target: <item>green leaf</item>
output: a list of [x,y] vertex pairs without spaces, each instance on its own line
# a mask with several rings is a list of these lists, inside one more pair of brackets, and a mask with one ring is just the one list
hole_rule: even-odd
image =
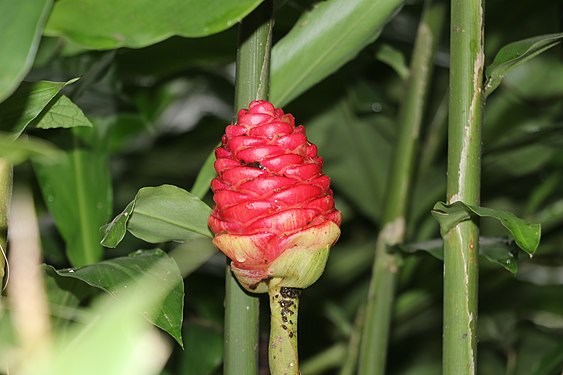
[[405,57],[401,51],[387,44],[383,44],[378,50],[376,54],[376,58],[390,66],[398,74],[400,78],[404,80],[408,77],[409,73],[409,68],[406,62]]
[[49,306],[49,310],[53,317],[52,324],[56,330],[61,330],[66,327],[74,320],[81,321],[87,318],[88,313],[84,309],[80,308],[80,304],[94,295],[96,290],[78,279],[60,277],[57,272],[53,267],[43,264],[42,269],[44,273],[45,288],[47,293],[47,299]]
[[4,102],[0,104],[0,130],[14,133],[14,137],[18,137],[30,123],[40,116],[52,100],[55,99],[62,89],[66,86],[76,82],[77,78],[66,82],[52,82],[48,81],[28,82],[23,82],[12,96]]
[[283,106],[308,89],[334,72],[347,62],[352,59],[367,45],[375,40],[381,32],[384,26],[396,13],[403,4],[402,0],[331,0],[316,4],[312,10],[304,14],[289,33],[275,45],[272,52],[270,100],[277,106]]
[[46,129],[55,128],[89,127],[93,126],[79,107],[75,104],[65,95],[60,95],[50,104],[48,110],[42,114],[35,125],[36,128]]
[[[49,355],[22,356],[18,368],[18,373],[25,375],[68,375],[78,373],[82,375],[122,375],[126,374],[145,375],[159,374],[164,367],[170,354],[170,349],[166,342],[150,323],[157,315],[170,312],[172,320],[178,320],[176,314],[180,309],[182,297],[181,293],[182,281],[172,260],[157,250],[134,254],[130,259],[122,258],[116,262],[110,261],[73,272],[52,270],[60,278],[75,278],[80,281],[94,284],[101,289],[110,284],[111,295],[102,292],[88,308],[80,321],[57,335],[49,347]],[[123,282],[120,286],[113,283]]]
[[125,209],[108,224],[104,225],[101,229],[103,236],[101,243],[104,247],[115,248],[122,241],[125,236],[127,229],[127,224],[132,213],[135,205],[135,200],[134,200],[128,204]]
[[519,247],[531,256],[535,253],[539,244],[541,235],[541,228],[540,224],[531,224],[509,212],[482,207],[471,206],[458,201],[450,205],[440,202],[436,203],[432,210],[432,214],[439,223],[442,236],[459,223],[464,221],[471,220],[475,215],[481,217],[489,217],[498,220],[509,232]]
[[115,247],[123,239],[125,225],[131,234],[147,242],[156,243],[171,241],[185,241],[200,237],[213,237],[207,226],[207,222],[211,211],[210,207],[195,196],[183,189],[170,185],[164,185],[157,187],[147,187],[140,189],[135,198],[120,215],[104,228],[105,235],[102,241],[104,246]]
[[553,47],[560,43],[563,38],[563,32],[556,34],[549,34],[526,39],[511,43],[501,48],[490,65],[485,69],[486,82],[484,87],[486,96],[490,95],[500,84],[505,75],[512,69]]
[[16,1],[0,0],[0,22],[2,33],[2,43],[0,43],[0,102],[12,94],[31,68],[37,51],[44,25],[51,8],[52,0]]
[[314,118],[307,123],[307,134],[310,140],[318,146],[319,152],[324,159],[323,169],[324,173],[331,177],[331,183],[361,211],[375,222],[381,217],[383,204],[385,199],[384,192],[387,178],[391,147],[383,132],[384,124],[381,117],[371,122],[355,114],[351,105],[352,101],[345,97],[332,105],[319,116]]
[[121,47],[139,48],[153,44],[175,35],[187,37],[201,37],[220,32],[236,24],[260,4],[262,0],[226,0],[219,2],[212,2],[204,0],[162,0],[157,3],[150,0],[82,0],[78,2],[71,0],[58,0],[55,5],[46,27],[45,34],[51,36],[64,36],[73,42],[90,49],[113,49]]
[[[515,275],[517,273],[518,261],[518,250],[513,241],[502,238],[479,237],[479,254],[491,262],[501,266]],[[443,239],[435,239],[427,241],[415,243],[397,245],[396,248],[406,253],[413,253],[419,251],[423,251],[427,252],[434,257],[443,261]]]
[[29,159],[42,162],[48,164],[54,163],[62,157],[64,156],[63,152],[52,144],[39,138],[23,137],[19,139],[13,139],[12,135],[7,135],[0,132],[0,158],[5,158],[13,164],[19,164]]
[[110,177],[104,136],[98,128],[78,127],[65,134],[65,151],[63,157],[54,163],[48,164],[40,162],[34,163],[34,167],[45,202],[65,242],[67,255],[72,265],[76,267],[98,262],[104,256],[100,242],[101,238],[99,228],[109,220],[111,214],[112,200]]
[[[116,258],[80,268],[55,271],[59,276],[81,280],[91,286],[102,290],[110,294],[119,300],[124,300],[124,296],[128,290],[135,288],[143,277],[151,281],[155,288],[167,284],[163,281],[171,281],[175,285],[166,295],[161,305],[149,310],[143,310],[137,311],[153,324],[167,332],[182,346],[182,339],[181,332],[183,316],[184,285],[181,274],[174,260],[166,255],[162,250],[140,250],[125,257]],[[153,267],[157,262],[161,262],[161,267],[154,269]],[[53,270],[51,266],[45,266],[49,269]]]

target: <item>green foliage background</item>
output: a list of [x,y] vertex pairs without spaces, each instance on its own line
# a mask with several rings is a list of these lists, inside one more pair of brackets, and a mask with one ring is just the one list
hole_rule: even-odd
[[[14,187],[31,186],[37,207],[53,331],[57,343],[78,329],[75,340],[93,340],[84,354],[103,362],[104,345],[120,336],[108,326],[103,337],[80,336],[81,314],[101,314],[101,319],[134,322],[124,327],[140,335],[148,329],[136,313],[148,309],[140,302],[147,291],[165,298],[152,303],[170,310],[150,313],[148,320],[170,333],[169,344],[183,336],[184,350],[175,344],[169,358],[147,374],[217,374],[221,369],[224,284],[224,257],[213,250],[204,220],[212,197],[200,189],[192,195],[169,186],[137,192],[145,186],[173,185],[189,191],[233,114],[236,26],[260,1],[144,1],[122,0],[17,2],[0,0],[0,29],[7,29],[0,42],[0,156],[14,163]],[[390,159],[396,133],[397,110],[401,102],[422,2],[340,0],[276,1],[271,101],[294,115],[325,158],[324,172],[331,177],[337,205],[343,214],[342,238],[333,249],[324,277],[303,293],[300,316],[300,348],[303,374],[340,374],[361,321],[357,317],[367,292],[376,237],[379,230]],[[500,85],[487,99],[483,128],[482,206],[509,211],[542,226],[542,241],[533,259],[511,248],[511,258],[520,257],[515,276],[498,265],[506,260],[506,246],[501,247],[502,257],[483,258],[480,271],[479,374],[559,375],[563,367],[563,93],[563,49],[556,39],[551,49],[515,67],[497,80]],[[388,374],[439,374],[441,365],[442,263],[416,244],[439,238],[439,227],[429,211],[445,194],[447,100],[449,53],[447,32],[438,48],[422,132],[407,225],[408,254],[404,258],[393,320]],[[485,12],[486,67],[502,47],[517,40],[562,32],[562,6],[558,0],[537,1],[487,1]],[[9,308],[0,312],[0,363],[14,347]],[[504,237],[507,233],[497,221],[481,219],[483,237]],[[153,201],[154,197],[185,202],[192,218]],[[104,301],[105,291],[115,294],[117,285],[137,286],[138,294]],[[153,223],[167,209],[175,230],[160,229],[155,237]],[[64,365],[48,361],[43,373],[63,374]],[[169,273],[175,275],[171,283],[142,283]],[[114,350],[124,358],[126,343]],[[182,312],[180,285],[186,293]],[[149,274],[147,264],[162,267]],[[101,271],[113,267],[120,269],[120,273]],[[209,179],[208,168],[199,178]],[[56,312],[71,309],[71,315]]]

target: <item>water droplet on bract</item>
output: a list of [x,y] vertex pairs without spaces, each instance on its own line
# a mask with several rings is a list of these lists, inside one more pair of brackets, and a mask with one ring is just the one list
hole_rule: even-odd
[[75,272],[74,269],[70,268],[72,269],[68,269],[69,274],[70,273],[74,273]]
[[237,262],[241,263],[246,261],[246,258],[244,257],[236,257]]
[[54,200],[54,196],[52,195],[48,195],[47,200],[49,202],[53,202]]

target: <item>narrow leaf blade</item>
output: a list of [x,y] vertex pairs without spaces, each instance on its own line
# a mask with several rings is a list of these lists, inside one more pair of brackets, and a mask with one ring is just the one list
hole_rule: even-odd
[[272,54],[270,100],[278,106],[283,106],[308,89],[335,71],[358,54],[364,47],[375,40],[385,25],[402,6],[403,0],[334,0],[319,3],[303,16],[289,33],[274,46]]
[[541,234],[541,228],[540,224],[533,224],[519,218],[510,212],[483,207],[471,206],[459,201],[449,205],[439,202],[433,207],[432,214],[439,223],[442,234],[446,233],[460,222],[470,220],[473,215],[492,218],[498,220],[509,232],[519,247],[531,256],[535,253],[539,245]]
[[108,159],[104,138],[99,129],[79,127],[72,129],[67,140],[67,147],[63,156],[57,162],[48,164],[40,162],[35,162],[34,167],[45,202],[66,244],[67,255],[73,266],[77,267],[95,263],[101,260],[103,256],[101,244],[100,227],[107,222],[111,214],[112,200],[110,176],[107,164]]
[[563,38],[563,32],[556,34],[549,34],[526,39],[511,43],[500,49],[490,66],[487,67],[485,73],[486,78],[485,89],[485,96],[490,95],[500,84],[505,75],[511,70],[517,66],[533,58],[560,43]]

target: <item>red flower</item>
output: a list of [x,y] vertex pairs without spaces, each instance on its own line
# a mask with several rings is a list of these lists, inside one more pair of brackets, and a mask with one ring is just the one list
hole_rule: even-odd
[[329,178],[322,174],[322,158],[317,155],[317,147],[307,141],[304,126],[295,126],[294,117],[264,100],[250,102],[248,110],[240,109],[237,124],[228,125],[222,139],[222,146],[216,149],[215,168],[218,176],[211,183],[216,205],[209,219],[209,226],[216,235],[213,243],[232,260],[231,267],[241,284],[247,289],[258,293],[267,291],[267,284],[274,278],[279,286],[305,288],[317,280],[323,272],[330,246],[338,239],[340,233],[341,213],[335,209]]

